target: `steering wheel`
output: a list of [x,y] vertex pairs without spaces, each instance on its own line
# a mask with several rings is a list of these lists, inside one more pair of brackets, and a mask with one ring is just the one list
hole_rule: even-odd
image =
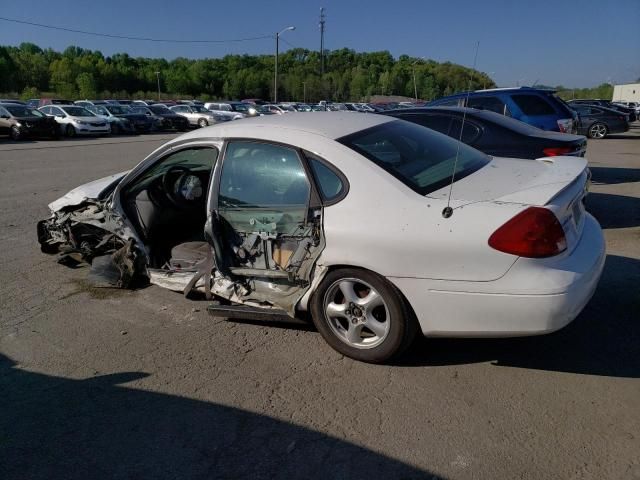
[[[167,199],[175,206],[179,208],[188,208],[196,201],[202,198],[204,191],[200,178],[192,173],[189,168],[181,165],[177,165],[168,169],[162,176],[162,186]],[[181,172],[176,179],[175,176],[177,172]]]

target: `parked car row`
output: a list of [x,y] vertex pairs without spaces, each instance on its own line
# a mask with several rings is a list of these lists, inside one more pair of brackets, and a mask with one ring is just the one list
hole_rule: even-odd
[[48,99],[38,108],[33,108],[29,103],[13,100],[0,100],[0,135],[6,135],[15,140],[29,138],[53,138],[97,135],[141,134],[157,131],[185,131],[191,127],[197,128],[246,117],[251,115],[235,111],[224,111],[225,104],[217,104],[222,110],[211,110],[196,102],[182,103],[169,106],[159,103],[133,101],[128,105],[113,101],[83,100],[72,102],[61,99]]

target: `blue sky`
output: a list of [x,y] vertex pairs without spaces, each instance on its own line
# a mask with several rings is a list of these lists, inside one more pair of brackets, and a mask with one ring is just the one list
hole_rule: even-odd
[[[1,1],[0,16],[89,31],[131,36],[190,39],[227,39],[271,35],[289,25],[295,25],[297,30],[283,34],[282,50],[294,46],[319,50],[318,14],[321,6],[325,7],[327,15],[325,49],[335,49],[345,47],[360,51],[388,50],[396,57],[403,54],[472,66],[476,41],[480,42],[477,69],[489,73],[500,86],[535,83],[580,87],[596,85],[605,82],[625,83],[640,77],[640,0],[545,0],[531,1],[509,0],[414,0],[323,0],[245,1],[185,0],[180,1],[156,0],[62,0],[50,1],[22,0],[18,2]],[[0,45],[16,45],[26,41],[61,50],[71,45],[100,50],[106,55],[124,51],[134,56],[164,57],[170,59],[180,56],[192,58],[218,57],[231,53],[273,53],[274,41],[270,39],[224,44],[172,44],[101,38],[0,21]]]

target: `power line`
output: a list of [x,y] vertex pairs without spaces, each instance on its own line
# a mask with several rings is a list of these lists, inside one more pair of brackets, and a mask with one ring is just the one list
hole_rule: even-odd
[[121,39],[140,41],[175,43],[200,43],[204,44],[211,43],[227,43],[251,41],[273,38],[273,35],[267,35],[252,37],[234,39],[216,40],[195,40],[173,39],[169,39],[151,38],[109,34],[85,31],[56,26],[42,24],[4,17],[0,17],[0,20],[15,23],[68,32],[101,37]]

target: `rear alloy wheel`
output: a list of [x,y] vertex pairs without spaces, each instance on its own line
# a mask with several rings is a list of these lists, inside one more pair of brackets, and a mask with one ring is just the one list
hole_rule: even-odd
[[65,130],[66,135],[69,137],[75,137],[76,135],[76,131],[73,125],[68,124]]
[[198,120],[198,126],[201,128],[208,126],[208,121],[204,118],[202,118]]
[[372,272],[356,269],[341,269],[329,273],[322,281],[313,297],[311,307],[314,324],[328,344],[340,353],[358,360],[374,363],[382,363],[400,354],[413,342],[417,329],[417,323],[401,295],[394,286]]
[[11,139],[16,141],[21,139],[21,133],[19,129],[16,125],[15,125],[11,127],[10,132],[10,137]]
[[606,125],[599,123],[595,123],[589,127],[588,134],[589,138],[600,139],[605,138],[608,132]]

